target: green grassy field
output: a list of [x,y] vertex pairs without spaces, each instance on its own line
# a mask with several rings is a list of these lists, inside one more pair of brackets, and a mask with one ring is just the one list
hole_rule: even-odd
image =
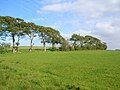
[[35,51],[33,52],[25,52],[13,54],[12,53],[4,54],[0,54],[0,90],[70,90],[68,89],[75,90],[119,90],[120,88],[120,52],[116,51],[85,51],[57,52],[41,52]]
[[[19,46],[19,49],[28,49],[29,51],[30,46]],[[33,46],[33,49],[43,49],[43,46]]]

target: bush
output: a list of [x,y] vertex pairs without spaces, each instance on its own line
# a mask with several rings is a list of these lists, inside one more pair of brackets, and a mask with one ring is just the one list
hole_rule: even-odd
[[0,46],[0,53],[3,53],[4,51],[4,47],[2,46]]
[[62,51],[68,51],[69,50],[67,46],[63,46],[63,44],[60,48],[59,46],[59,50]]
[[61,45],[63,46],[59,47],[59,50],[62,51],[73,51],[74,50],[72,46],[68,45]]
[[6,53],[9,52],[10,46],[10,44],[8,43],[4,43],[0,44],[0,51],[1,55],[2,53]]
[[57,51],[59,50],[55,47],[50,47],[49,50],[52,51]]

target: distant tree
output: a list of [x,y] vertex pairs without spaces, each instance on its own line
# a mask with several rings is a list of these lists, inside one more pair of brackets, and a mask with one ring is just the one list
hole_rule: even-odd
[[7,36],[6,33],[6,26],[5,17],[4,16],[0,16],[0,40],[5,40],[6,36]]
[[83,49],[92,50],[103,50],[107,49],[107,47],[106,43],[102,43],[101,40],[98,39],[98,38],[91,36],[88,35],[84,36],[86,37],[82,36],[76,34],[73,34],[70,39],[70,41],[74,42],[73,43],[73,46],[75,50]]
[[33,47],[33,40],[36,36],[36,31],[37,33],[36,29],[36,25],[33,23],[26,23],[25,28],[23,32],[27,35],[28,35],[28,36],[30,39],[30,46],[29,51],[32,51]]
[[67,51],[71,50],[71,46],[70,46],[68,41],[64,38],[62,36],[61,41],[61,46],[59,48],[60,51]]
[[70,39],[70,41],[74,42],[73,43],[73,47],[75,50],[79,50],[83,44],[84,37],[76,34],[73,34]]
[[107,49],[107,47],[106,43],[102,43],[101,40],[98,39],[98,38],[91,36],[87,35],[86,37],[85,35],[85,42],[84,46],[86,49],[93,50],[103,50]]
[[13,46],[12,44],[13,48],[12,49],[13,53],[14,53],[16,49],[15,48],[15,37],[17,33],[20,29],[20,27],[19,27],[21,22],[24,20],[16,18],[15,18],[8,16],[4,16],[2,17],[3,21],[2,20],[3,24],[2,22],[2,28],[8,33],[9,33],[12,38]]
[[52,48],[56,47],[55,46],[55,44],[60,44],[62,39],[61,40],[62,36],[61,37],[60,32],[52,28],[48,27],[47,26],[47,31],[48,35],[50,38],[49,37],[49,41],[52,45]]
[[44,51],[46,51],[46,43],[49,43],[49,38],[51,37],[48,36],[47,27],[41,26],[39,26],[38,33],[39,38],[41,39],[41,44],[42,42]]
[[22,23],[25,23],[23,19],[17,18],[16,19],[17,27],[18,31],[16,33],[17,38],[16,45],[16,52],[20,51],[19,50],[19,48],[20,42],[19,42],[22,36],[26,34],[23,33],[24,29],[24,27]]
[[21,31],[19,31],[18,33],[17,31],[16,37],[17,35],[16,47],[16,51],[18,52],[19,51],[20,39],[24,36],[26,35]]
[[46,50],[46,44],[49,43],[52,45],[51,51],[52,50],[56,50],[56,46],[57,48],[58,49],[57,45],[58,46],[60,46],[59,50],[63,51],[68,50],[80,50],[84,49],[91,50],[106,50],[107,48],[107,44],[104,42],[103,42],[99,39],[95,37],[87,35],[86,36],[82,36],[77,34],[73,34],[70,39],[71,42],[69,43],[70,42],[66,40],[61,36],[59,31],[54,29],[50,27],[46,27],[37,25],[31,22],[25,22],[23,19],[11,17],[9,16],[0,16],[0,38],[1,40],[5,40],[5,37],[9,37],[8,36],[12,38],[12,51],[14,52],[18,51],[17,52],[19,51],[18,47],[19,49],[20,42],[19,42],[22,37],[27,35],[30,39],[30,47],[29,51],[31,51],[33,47],[33,41],[36,36],[37,35],[38,35],[40,39],[42,44],[43,44],[43,48],[45,52]]

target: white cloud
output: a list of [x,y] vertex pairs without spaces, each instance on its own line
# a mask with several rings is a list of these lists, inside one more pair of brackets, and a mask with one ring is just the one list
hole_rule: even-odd
[[41,9],[42,11],[51,12],[61,12],[63,13],[68,11],[69,12],[78,13],[76,14],[81,14],[81,13],[83,14],[87,14],[91,17],[98,17],[103,15],[104,14],[111,12],[120,11],[120,0],[95,0],[97,1],[89,0],[76,0],[78,1],[71,2],[67,2],[59,3],[61,2],[57,3],[49,4],[45,6],[42,8]]
[[108,48],[111,49],[120,48],[120,42],[119,44],[120,40],[119,38],[120,38],[119,32],[120,34],[120,26],[118,24],[114,25],[116,23],[114,22],[115,23],[107,22],[101,22],[96,24],[96,29],[97,29],[94,33],[100,36],[101,36],[102,39],[106,41],[109,46]]
[[76,1],[74,0],[38,0],[39,2],[40,3],[44,5],[48,5],[60,3],[69,2]]
[[[45,5],[39,10],[37,11],[44,13],[44,12],[49,14],[51,13],[53,14],[54,12],[57,16],[57,14],[60,14],[64,17],[59,18],[55,23],[56,28],[68,27],[68,29],[74,29],[74,31],[69,31],[68,33],[64,34],[62,34],[63,36],[68,37],[74,33],[86,35],[87,34],[95,36],[99,38],[99,37],[104,41],[108,43],[109,49],[118,48],[118,47],[120,48],[120,40],[119,41],[120,35],[119,36],[120,30],[120,0],[72,0],[72,3],[71,0],[64,0],[62,3],[62,0],[58,0],[55,2],[48,3]],[[68,13],[71,15],[66,15],[66,13]],[[72,18],[67,18],[67,16],[71,17]],[[112,44],[114,43],[119,43],[117,44]],[[69,24],[69,28],[68,26]]]
[[93,32],[89,30],[79,29],[81,30],[76,30],[73,32],[68,33],[64,33],[64,35],[62,32],[62,36],[66,38],[70,38],[73,34],[76,34],[84,36],[89,35],[99,38],[101,38],[99,36],[92,33]]
[[87,30],[79,29],[81,30],[77,30],[71,33],[83,35],[90,35],[91,33],[90,29],[89,31]]
[[104,22],[106,23],[97,23],[96,25],[96,29],[101,30],[102,30],[103,33],[112,34],[117,31],[115,31],[115,28],[112,24],[108,23]]
[[59,4],[48,5],[44,7],[43,6],[43,10],[47,11],[60,12],[64,12],[69,10],[71,8],[69,8],[71,4],[67,3],[62,3],[64,4],[59,3]]

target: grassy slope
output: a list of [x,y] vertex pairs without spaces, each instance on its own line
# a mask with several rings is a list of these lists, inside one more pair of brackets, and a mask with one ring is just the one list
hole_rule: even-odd
[[20,90],[27,89],[34,90],[39,89],[43,90],[48,89],[48,90],[65,89],[78,89],[78,88],[87,90],[92,89],[92,90],[96,89],[107,90],[107,89],[114,90],[118,90],[120,87],[120,52],[108,51],[81,51],[77,52],[37,52],[25,53],[14,54],[10,53],[8,54],[0,55],[0,90],[8,90],[6,89],[12,90]]

